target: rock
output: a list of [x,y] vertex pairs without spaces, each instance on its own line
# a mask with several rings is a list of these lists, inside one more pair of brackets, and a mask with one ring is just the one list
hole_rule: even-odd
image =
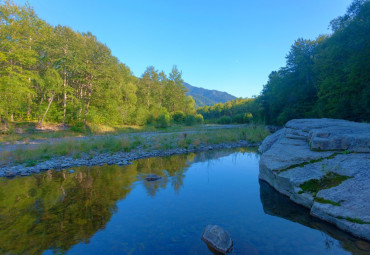
[[155,181],[160,179],[163,177],[153,174],[149,174],[144,178],[148,181]]
[[[293,201],[310,209],[310,213],[319,218],[332,223],[341,229],[359,237],[370,240],[370,204],[367,200],[370,196],[370,124],[330,119],[304,119],[302,120],[291,120],[280,130],[265,139],[259,148],[261,155],[259,164],[260,168],[259,179],[264,180],[281,193],[287,196]],[[300,185],[312,183],[314,179],[318,180],[328,177],[328,173],[342,176],[345,180],[336,183],[329,187],[320,187],[315,191],[304,189]]]
[[71,174],[75,172],[73,171],[75,170],[71,169],[67,172]]
[[228,253],[232,249],[233,243],[229,233],[219,226],[217,225],[207,225],[203,233],[202,239],[207,245],[215,250],[224,254]]

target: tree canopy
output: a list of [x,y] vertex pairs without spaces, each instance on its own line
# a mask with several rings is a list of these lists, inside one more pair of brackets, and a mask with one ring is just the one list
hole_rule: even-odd
[[39,18],[28,4],[22,6],[14,4],[11,0],[6,0],[0,6],[0,115],[2,119],[37,121],[41,126],[44,120],[65,124],[85,123],[124,124],[145,125],[149,120],[157,118],[162,114],[170,115],[176,111],[181,111],[187,114],[195,114],[194,101],[185,95],[186,90],[183,84],[182,74],[175,65],[168,77],[164,72],[160,72],[152,66],[148,67],[140,78],[135,77],[128,67],[111,54],[110,49],[102,43],[90,32],[85,33],[77,32],[70,28],[60,25],[54,27]]

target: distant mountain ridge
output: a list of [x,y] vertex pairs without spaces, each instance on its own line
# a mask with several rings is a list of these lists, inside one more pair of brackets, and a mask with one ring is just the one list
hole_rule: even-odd
[[217,103],[223,103],[236,99],[236,97],[225,92],[214,90],[210,90],[198,87],[193,86],[185,82],[184,81],[184,86],[186,87],[188,91],[186,94],[192,96],[195,101],[195,106],[197,107],[201,107],[206,105],[211,106]]

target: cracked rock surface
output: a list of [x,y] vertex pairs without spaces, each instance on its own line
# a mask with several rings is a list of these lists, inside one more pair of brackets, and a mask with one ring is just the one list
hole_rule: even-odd
[[[296,119],[288,122],[283,129],[266,138],[259,148],[261,153],[259,178],[265,181],[281,193],[287,196],[295,202],[309,208],[312,215],[334,224],[339,228],[361,238],[370,240],[370,124],[331,119]],[[304,184],[318,183],[329,173],[348,178],[343,181],[333,182],[326,186],[319,187],[317,192],[303,189]]]

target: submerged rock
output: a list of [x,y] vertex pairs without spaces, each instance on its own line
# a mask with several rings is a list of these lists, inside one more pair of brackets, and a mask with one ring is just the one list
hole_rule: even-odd
[[225,254],[230,251],[231,251],[233,244],[232,240],[229,233],[219,226],[217,225],[207,225],[205,229],[203,234],[202,239],[208,246],[218,252]]
[[283,129],[266,138],[259,149],[261,153],[259,178],[267,182],[281,193],[287,196],[293,201],[310,209],[312,215],[334,224],[341,229],[365,239],[370,240],[370,203],[368,199],[370,195],[370,124],[330,119],[303,119],[289,121]]
[[161,179],[162,177],[155,174],[149,174],[144,178],[148,181],[155,181]]

